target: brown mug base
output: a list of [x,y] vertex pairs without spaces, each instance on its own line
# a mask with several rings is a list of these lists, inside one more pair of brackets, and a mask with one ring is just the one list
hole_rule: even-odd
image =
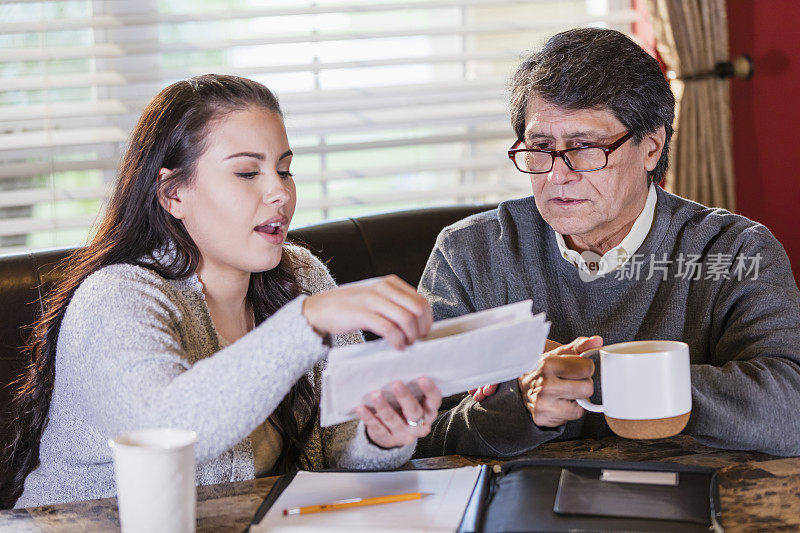
[[653,439],[670,437],[676,435],[682,431],[688,422],[691,411],[681,415],[657,419],[620,419],[611,417],[606,414],[605,418],[612,431],[619,436],[631,439]]

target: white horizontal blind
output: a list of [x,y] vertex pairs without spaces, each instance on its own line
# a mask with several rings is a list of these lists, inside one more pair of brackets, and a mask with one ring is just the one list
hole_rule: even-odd
[[523,52],[539,46],[547,36],[570,26],[601,25],[629,31],[637,16],[627,0],[370,0],[271,1],[267,0],[140,0],[122,1],[61,0],[0,3],[0,253],[84,242],[113,184],[116,167],[129,134],[147,100],[172,81],[208,72],[237,74],[260,80],[279,95],[286,118],[289,137],[295,155],[293,169],[298,185],[298,208],[293,225],[396,208],[473,201],[495,201],[529,194],[528,179],[514,169],[504,152],[514,140],[508,118],[506,82]]

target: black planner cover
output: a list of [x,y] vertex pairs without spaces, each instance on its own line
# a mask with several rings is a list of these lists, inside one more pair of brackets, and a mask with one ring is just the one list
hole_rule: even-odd
[[[458,532],[495,532],[626,531],[695,532],[722,531],[719,522],[720,511],[716,471],[710,468],[658,462],[634,462],[546,459],[533,459],[508,462],[487,480],[487,486],[476,488]],[[600,473],[603,469],[672,472],[678,473],[678,483],[675,487],[599,481]],[[563,476],[568,480],[561,490],[561,509],[558,513],[556,501]]]

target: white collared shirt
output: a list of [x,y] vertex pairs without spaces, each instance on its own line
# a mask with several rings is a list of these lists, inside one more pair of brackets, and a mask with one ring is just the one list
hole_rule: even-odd
[[583,272],[595,276],[602,276],[623,266],[640,247],[646,238],[652,226],[657,199],[655,185],[651,184],[645,205],[642,211],[635,221],[630,231],[618,245],[607,252],[600,258],[596,268],[592,268],[582,255],[578,252],[567,247],[564,237],[559,233],[554,231],[561,256]]

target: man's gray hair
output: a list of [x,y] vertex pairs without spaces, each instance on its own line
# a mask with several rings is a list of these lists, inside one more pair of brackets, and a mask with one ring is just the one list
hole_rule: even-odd
[[657,61],[626,35],[616,30],[592,28],[582,28],[561,32],[549,39],[541,50],[532,54],[524,60],[511,79],[511,121],[518,139],[524,138],[526,107],[533,94],[556,106],[567,110],[590,109],[609,109],[625,127],[633,133],[635,142],[640,142],[646,134],[653,133],[662,125],[667,132],[661,156],[656,166],[648,175],[649,180],[659,183],[667,171],[669,144],[673,131],[675,99]]

